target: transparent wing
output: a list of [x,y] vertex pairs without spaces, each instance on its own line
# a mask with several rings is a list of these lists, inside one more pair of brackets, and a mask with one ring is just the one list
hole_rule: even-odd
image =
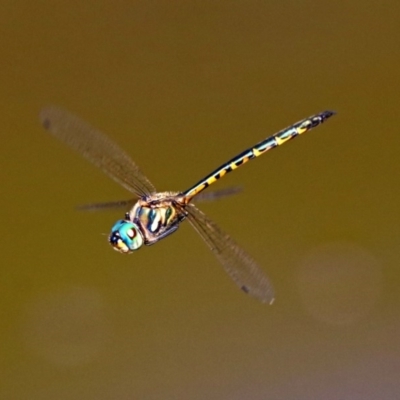
[[208,191],[205,191],[196,196],[196,202],[203,202],[214,201],[219,200],[223,198],[238,194],[242,191],[242,188],[238,186],[232,186],[225,188],[221,189],[207,192]]
[[63,109],[52,106],[43,109],[40,113],[40,119],[44,128],[72,148],[76,150],[80,153],[87,159],[100,168],[109,176],[129,191],[138,196],[142,196],[150,193],[155,192],[155,188],[126,153],[116,144],[105,135],[82,120],[74,115]]
[[221,263],[225,270],[239,287],[246,293],[256,298],[262,302],[272,304],[274,297],[274,290],[268,278],[248,253],[247,253],[240,247],[212,221],[202,212],[192,204],[189,204],[186,209],[188,213],[187,219],[203,239]]
[[116,210],[123,209],[126,211],[132,208],[134,204],[138,201],[136,197],[135,199],[124,200],[108,202],[86,204],[78,206],[77,209],[81,211],[101,211]]
[[[120,209],[124,209],[126,210],[132,208],[137,201],[136,197],[135,199],[124,200],[108,202],[94,203],[81,205],[77,207],[78,210],[87,211],[103,211]],[[234,186],[222,189],[208,192],[202,192],[196,197],[196,201],[205,202],[218,200],[222,198],[231,196],[236,194],[242,191],[242,188],[238,186]]]

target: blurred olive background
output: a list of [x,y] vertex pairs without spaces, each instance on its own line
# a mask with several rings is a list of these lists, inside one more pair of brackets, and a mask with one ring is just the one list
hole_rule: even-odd
[[[1,1],[1,189],[2,229],[0,297],[0,399],[397,399],[400,388],[399,291],[399,162],[398,103],[400,87],[400,3],[396,1],[105,1]],[[121,212],[83,213],[74,208],[81,204],[130,198],[130,194],[41,128],[38,117],[41,107],[52,103],[68,109],[108,134],[128,152],[159,190],[184,190],[240,151],[298,120],[329,108],[339,113],[318,129],[246,165],[218,182],[213,190],[240,184],[244,191],[235,196],[200,207],[256,258],[275,285],[277,296],[274,306],[261,305],[238,290],[187,222],[177,233],[156,245],[126,257],[111,250],[106,234]]]

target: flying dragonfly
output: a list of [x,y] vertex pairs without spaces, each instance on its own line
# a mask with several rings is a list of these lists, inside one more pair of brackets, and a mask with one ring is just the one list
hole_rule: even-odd
[[175,232],[183,221],[187,220],[202,238],[217,258],[233,281],[246,293],[264,303],[272,304],[274,297],[274,289],[268,278],[252,257],[229,236],[192,203],[193,199],[212,199],[231,194],[230,191],[206,195],[203,191],[226,174],[270,150],[316,127],[336,113],[332,111],[325,111],[302,120],[276,133],[239,154],[222,165],[184,192],[157,192],[154,186],[125,152],[107,136],[78,117],[59,107],[51,106],[43,109],[40,114],[40,119],[44,128],[66,144],[80,153],[136,197],[132,200],[90,205],[83,208],[96,209],[117,208],[125,206],[130,208],[125,217],[114,224],[108,239],[114,249],[122,253],[131,253],[145,245],[151,245]]

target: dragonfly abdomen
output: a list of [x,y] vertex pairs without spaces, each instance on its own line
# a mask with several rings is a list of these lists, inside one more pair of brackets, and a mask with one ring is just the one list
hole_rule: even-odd
[[239,154],[221,166],[183,193],[188,202],[195,196],[228,173],[246,163],[252,159],[256,158],[268,151],[283,144],[292,139],[308,131],[324,122],[328,118],[335,114],[333,111],[325,111],[318,114],[314,115],[278,132]]

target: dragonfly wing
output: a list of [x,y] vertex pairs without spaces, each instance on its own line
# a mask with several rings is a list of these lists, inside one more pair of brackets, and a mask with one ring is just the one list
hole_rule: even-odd
[[[106,202],[93,203],[85,204],[77,206],[77,209],[81,211],[104,211],[124,209],[127,210],[132,208],[137,201],[137,199],[136,198],[132,199]],[[241,192],[243,188],[236,186],[230,187],[214,191],[200,193],[196,198],[196,201],[206,202],[219,200],[236,194]]]
[[235,243],[234,240],[225,233],[201,211],[191,203],[185,208],[188,213],[187,219],[203,239],[221,263],[225,270],[239,287],[246,293],[256,298],[262,302],[272,304],[274,297],[274,290],[271,283],[267,277],[251,256]]
[[206,202],[219,200],[223,198],[238,194],[242,191],[242,188],[238,186],[232,186],[225,188],[221,189],[212,191],[205,191],[196,196],[196,202]]
[[94,203],[86,204],[78,206],[77,207],[78,210],[83,211],[102,211],[117,210],[124,209],[125,211],[132,208],[133,206],[138,200],[136,198],[134,199],[124,200],[108,202]]
[[104,134],[91,126],[76,116],[58,107],[51,106],[43,109],[40,114],[40,119],[44,128],[69,146],[77,151],[94,164],[105,172],[109,176],[129,191],[138,196],[142,196],[155,192],[155,188],[126,153],[115,143]]

